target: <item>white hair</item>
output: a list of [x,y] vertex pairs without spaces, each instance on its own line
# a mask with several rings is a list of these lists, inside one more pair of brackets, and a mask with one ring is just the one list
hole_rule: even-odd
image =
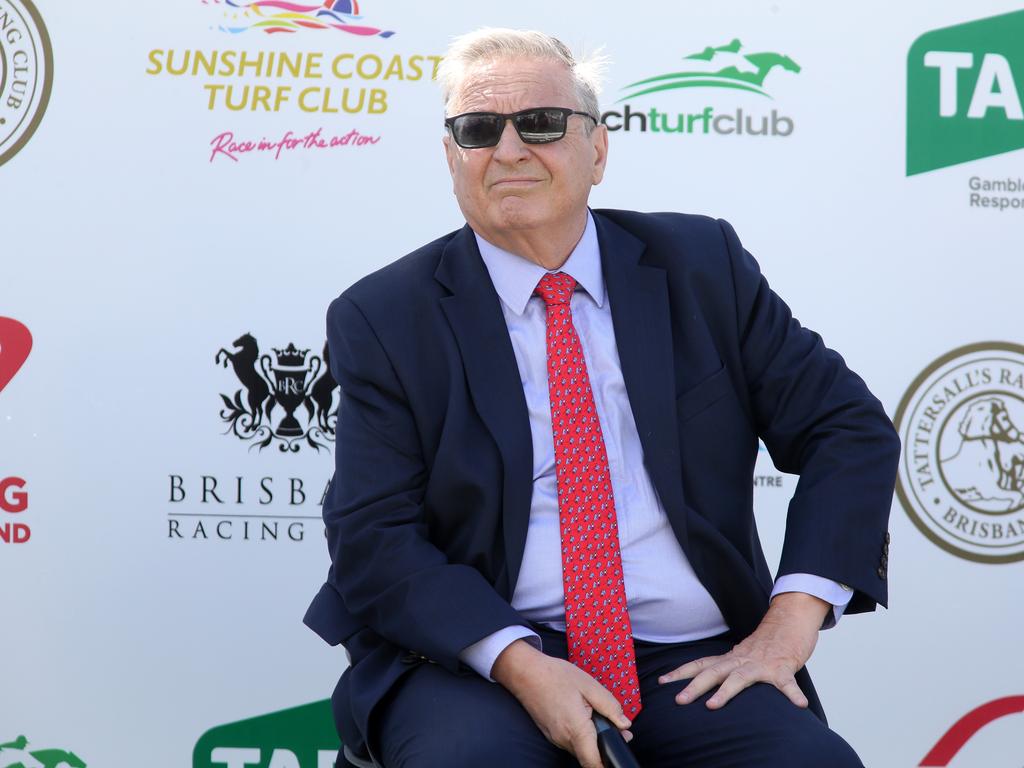
[[579,109],[599,119],[600,115],[598,100],[603,74],[607,66],[607,59],[598,51],[577,59],[562,41],[543,32],[502,28],[482,28],[453,39],[438,69],[437,78],[441,87],[446,109],[461,96],[461,89],[466,75],[475,65],[496,60],[517,59],[549,60],[563,64],[570,74]]

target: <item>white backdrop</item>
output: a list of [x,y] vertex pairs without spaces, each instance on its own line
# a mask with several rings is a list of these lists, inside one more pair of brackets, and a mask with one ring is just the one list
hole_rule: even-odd
[[[52,41],[53,92],[36,134],[0,168],[0,313],[29,327],[35,344],[24,366],[0,393],[0,477],[23,477],[29,507],[0,519],[30,526],[30,541],[0,543],[3,602],[0,650],[0,765],[19,748],[71,750],[88,766],[181,768],[208,729],[328,698],[345,659],[300,624],[328,565],[317,503],[332,470],[332,451],[298,439],[294,453],[277,436],[263,449],[228,432],[220,413],[242,384],[214,355],[248,332],[267,356],[289,344],[322,355],[325,307],[350,282],[462,223],[440,149],[442,106],[429,69],[452,35],[483,25],[542,27],[578,49],[602,46],[611,58],[603,109],[725,114],[786,115],[795,128],[787,137],[614,131],[606,179],[591,198],[595,206],[704,213],[728,219],[797,316],[845,356],[893,414],[916,377],[937,358],[961,346],[993,341],[1021,345],[1022,210],[970,207],[969,179],[1024,178],[1024,152],[1007,153],[907,177],[905,168],[908,51],[927,31],[1018,10],[1005,1],[832,4],[801,1],[689,3],[455,3],[430,7],[407,0],[364,0],[359,23],[395,33],[388,37],[298,26],[291,32],[224,31],[260,21],[216,0],[74,3],[34,0]],[[833,727],[852,743],[869,766],[914,767],[960,717],[991,700],[1024,695],[1020,562],[980,563],[949,552],[925,536],[894,499],[890,577],[892,610],[847,618],[822,636],[811,668]],[[762,83],[765,95],[722,88],[686,88],[618,101],[634,81],[677,70],[683,57],[736,39],[744,51],[788,55],[801,70],[772,69]],[[152,51],[210,51],[320,53],[323,78],[154,74]],[[1020,768],[1024,716],[1017,713],[983,727],[948,765]],[[221,134],[270,143],[319,131],[323,139],[357,132],[378,142],[211,157],[211,141]],[[329,64],[342,53],[400,59],[406,77],[416,56],[427,75],[420,78],[334,78]],[[758,519],[770,559],[778,557],[792,476],[755,494]],[[278,110],[210,108],[208,85],[290,87]],[[298,92],[328,86],[338,106],[340,88],[381,90],[353,114],[303,111]],[[290,764],[282,744],[276,759],[265,743],[254,765],[317,765],[305,756]],[[203,477],[215,478],[222,503],[202,498]],[[1024,88],[1024,58],[1009,58],[1019,91]],[[185,499],[172,502],[172,475],[180,477]],[[758,475],[778,476],[763,453]],[[278,539],[259,536],[260,525],[277,526]]]

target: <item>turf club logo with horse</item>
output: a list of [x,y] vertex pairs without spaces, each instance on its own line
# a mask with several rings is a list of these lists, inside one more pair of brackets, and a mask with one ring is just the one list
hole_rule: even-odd
[[0,743],[0,768],[77,768],[86,768],[86,763],[74,753],[60,749],[45,749],[31,748],[28,740],[22,735],[13,741],[5,743]]
[[933,543],[962,558],[984,563],[1003,563],[1024,560],[1024,347],[1011,343],[988,342],[957,348],[933,362],[914,381],[900,403],[895,419],[903,444],[897,493],[911,520]]
[[224,434],[231,434],[261,450],[276,442],[281,452],[298,452],[304,444],[318,451],[333,442],[337,417],[335,393],[338,389],[329,369],[328,347],[324,344],[322,357],[290,344],[281,348],[271,348],[273,354],[261,353],[256,339],[248,332],[231,343],[234,349],[220,348],[215,356],[215,363],[226,368],[230,365],[242,387],[231,396],[221,393],[224,407],[219,414],[228,427]]

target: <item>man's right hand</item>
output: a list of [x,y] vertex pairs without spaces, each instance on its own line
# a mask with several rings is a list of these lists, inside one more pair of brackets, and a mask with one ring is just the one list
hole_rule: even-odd
[[633,736],[627,729],[631,724],[616,698],[596,680],[570,662],[546,655],[522,639],[513,642],[496,658],[491,671],[491,677],[512,693],[527,711],[546,738],[557,746],[573,753],[582,768],[603,768],[597,745],[596,731],[590,714],[595,710],[606,717],[623,732],[624,737],[628,742]]

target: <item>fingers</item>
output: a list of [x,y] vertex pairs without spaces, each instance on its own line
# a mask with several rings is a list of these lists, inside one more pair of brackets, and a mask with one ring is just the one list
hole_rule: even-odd
[[588,720],[580,720],[570,735],[571,741],[571,749],[582,768],[603,768],[597,745],[596,731],[592,722]]
[[774,672],[765,665],[747,661],[727,660],[710,666],[691,680],[690,684],[676,695],[675,699],[678,704],[689,704],[717,686],[718,690],[705,703],[710,710],[720,708],[742,691],[758,682],[763,682],[774,686],[785,695],[797,707],[806,708],[809,703],[792,674]]
[[621,730],[629,728],[631,724],[630,719],[625,715],[619,702],[614,695],[594,680],[593,685],[589,685],[582,692],[586,700],[594,710],[605,717]]
[[744,665],[737,668],[727,676],[713,696],[708,701],[706,706],[710,709],[716,709],[723,706],[736,695],[756,682],[762,681],[753,665]]
[[695,676],[691,681],[675,698],[676,702],[682,704],[690,703],[728,679],[742,664],[739,660],[726,657],[719,657],[711,664],[705,666],[704,670]]
[[704,657],[687,663],[659,677],[658,681],[663,684],[680,680],[693,678],[724,657],[718,656],[713,656],[709,657]]
[[786,695],[793,704],[800,708],[807,708],[809,704],[808,700],[803,693],[795,679],[791,677],[785,683],[775,686]]

